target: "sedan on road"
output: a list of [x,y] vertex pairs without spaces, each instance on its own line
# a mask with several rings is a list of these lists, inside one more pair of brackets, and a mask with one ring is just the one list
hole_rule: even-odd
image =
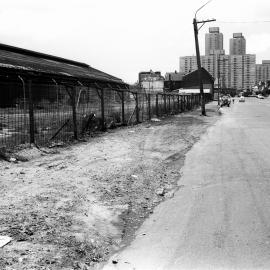
[[240,96],[239,101],[240,102],[245,102],[245,97],[244,96]]

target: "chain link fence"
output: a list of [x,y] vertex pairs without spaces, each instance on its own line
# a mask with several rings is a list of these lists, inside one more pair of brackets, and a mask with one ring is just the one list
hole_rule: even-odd
[[[123,125],[130,125],[150,120],[154,117],[160,117],[164,115],[174,114],[190,110],[200,105],[200,95],[196,94],[192,95],[184,95],[165,93],[146,93],[141,90],[133,90],[109,89],[90,87],[69,87],[55,84],[55,85],[38,84],[26,85],[20,82],[12,83],[7,83],[1,82],[0,85],[8,90],[1,94],[0,111],[0,147],[5,147],[11,149],[19,145],[32,143],[45,146],[59,141],[64,142],[82,137],[93,132]],[[206,96],[206,102],[211,97]]]

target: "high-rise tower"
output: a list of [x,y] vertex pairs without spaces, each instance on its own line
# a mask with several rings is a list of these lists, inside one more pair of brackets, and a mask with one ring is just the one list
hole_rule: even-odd
[[242,33],[233,33],[233,38],[230,39],[230,55],[245,55],[246,53],[246,41]]
[[209,29],[209,33],[206,33],[205,36],[205,55],[209,55],[214,53],[214,51],[223,51],[223,34],[219,32],[219,27],[210,27]]
[[[252,54],[246,54],[246,41],[242,33],[234,33],[233,37],[230,41],[230,55],[226,55],[223,49],[223,34],[219,32],[219,27],[211,27],[205,37],[205,55],[201,56],[201,65],[218,81],[219,78],[220,88],[231,88],[239,90],[247,89],[251,89],[255,82],[255,72],[257,66],[257,80],[266,80],[266,78],[270,80],[270,61],[264,61],[263,64],[256,66],[256,55]],[[196,56],[185,56],[180,58],[180,72],[187,73],[197,69],[197,61]]]

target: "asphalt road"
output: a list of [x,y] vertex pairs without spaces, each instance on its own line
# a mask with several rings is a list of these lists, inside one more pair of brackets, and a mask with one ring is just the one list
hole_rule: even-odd
[[[229,108],[224,108],[224,113],[220,120],[212,127],[208,131],[187,155],[186,160],[179,183],[180,188],[172,199],[166,201],[158,206],[155,211],[141,227],[131,245],[114,256],[103,269],[161,270],[182,269],[270,269],[270,99],[260,100],[253,98],[248,98],[245,103],[236,103]],[[115,265],[111,261],[115,259]]]

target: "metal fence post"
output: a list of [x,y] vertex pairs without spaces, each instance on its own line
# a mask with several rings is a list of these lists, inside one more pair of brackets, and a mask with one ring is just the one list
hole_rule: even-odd
[[182,99],[182,111],[185,111],[185,96],[183,95],[181,99]]
[[101,105],[101,112],[102,126],[101,124],[102,131],[105,131],[106,130],[105,121],[105,116],[104,101],[104,89],[100,89],[100,93]]
[[166,98],[166,94],[163,94],[164,102],[164,113],[167,113]]
[[158,105],[158,94],[156,94],[156,114],[157,118],[159,114]]
[[71,87],[71,92],[70,94],[72,107],[73,119],[73,123],[74,139],[77,140],[78,138],[78,134],[77,121],[76,104],[76,87]]
[[124,101],[124,93],[122,90],[121,94],[121,98],[122,108],[122,125],[125,125],[125,116]]
[[149,120],[151,120],[151,95],[149,92],[148,97],[148,112]]
[[30,144],[33,143],[35,143],[35,129],[34,112],[33,100],[32,91],[32,80],[28,80],[28,84],[29,102],[29,124],[30,140]]
[[135,93],[135,97],[136,105],[135,110],[136,108],[136,120],[138,124],[139,122],[139,112],[138,97],[138,93]]
[[181,95],[181,112],[185,111],[184,110],[184,97],[185,96]]

